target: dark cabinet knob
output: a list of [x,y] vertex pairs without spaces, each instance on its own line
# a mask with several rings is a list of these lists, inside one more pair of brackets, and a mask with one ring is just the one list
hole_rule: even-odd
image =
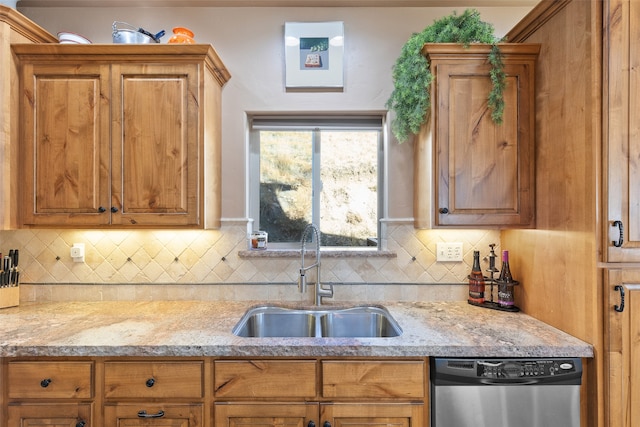
[[106,212],[106,208],[105,208],[102,206],[101,205],[98,209],[99,214],[100,213],[102,213]]
[[147,379],[146,383],[145,383],[148,388],[153,387],[155,383],[155,379],[151,378],[150,378],[148,379]]
[[448,208],[444,207],[445,208],[440,208],[439,211],[440,214],[448,214],[449,212]]
[[82,420],[81,420],[76,423],[76,427],[85,427],[86,425],[86,421]]
[[120,210],[116,207],[111,207],[111,211],[112,213],[116,213]]
[[40,383],[41,387],[44,388],[48,387],[52,381],[51,379],[43,379]]
[[323,427],[331,427],[331,423],[329,421],[325,421],[323,424]]
[[312,420],[310,420],[307,426],[308,427],[316,427],[315,422]]

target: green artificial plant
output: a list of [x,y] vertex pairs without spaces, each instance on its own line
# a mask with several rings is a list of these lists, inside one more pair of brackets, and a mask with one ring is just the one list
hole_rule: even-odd
[[430,70],[428,59],[420,53],[425,43],[459,43],[466,47],[473,43],[492,44],[488,59],[491,65],[490,78],[492,82],[492,89],[488,97],[488,105],[492,112],[491,116],[493,121],[499,125],[502,121],[504,107],[503,92],[505,85],[504,65],[498,44],[500,40],[495,37],[493,25],[481,20],[479,12],[474,9],[467,9],[460,16],[455,12],[434,22],[420,33],[413,34],[403,47],[393,69],[394,90],[385,106],[394,111],[395,115],[391,128],[399,142],[404,142],[413,134],[417,134],[422,124],[427,120],[430,107],[430,86],[434,78]]

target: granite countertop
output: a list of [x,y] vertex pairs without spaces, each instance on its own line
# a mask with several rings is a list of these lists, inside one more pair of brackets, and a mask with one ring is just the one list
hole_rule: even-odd
[[66,302],[25,305],[0,310],[0,357],[25,356],[148,356],[310,357],[333,356],[417,357],[436,356],[463,357],[593,357],[592,346],[525,314],[504,312],[471,306],[465,302],[383,303],[404,330],[402,336],[391,338],[245,338],[234,336],[231,331],[247,309],[261,303],[257,302],[158,301],[134,302]]

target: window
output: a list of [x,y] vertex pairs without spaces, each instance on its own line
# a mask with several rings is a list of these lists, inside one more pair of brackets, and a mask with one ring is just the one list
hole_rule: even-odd
[[326,246],[351,247],[378,247],[380,229],[379,220],[382,211],[383,115],[370,116],[310,117],[256,116],[250,117],[249,210],[254,222],[254,229],[268,232],[269,247],[298,247],[303,229],[311,221],[321,229],[321,245]]

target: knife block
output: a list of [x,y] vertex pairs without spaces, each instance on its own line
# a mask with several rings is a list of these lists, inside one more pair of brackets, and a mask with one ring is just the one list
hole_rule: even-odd
[[5,308],[17,306],[19,305],[19,291],[20,287],[18,284],[17,286],[5,287],[0,287],[0,308]]

